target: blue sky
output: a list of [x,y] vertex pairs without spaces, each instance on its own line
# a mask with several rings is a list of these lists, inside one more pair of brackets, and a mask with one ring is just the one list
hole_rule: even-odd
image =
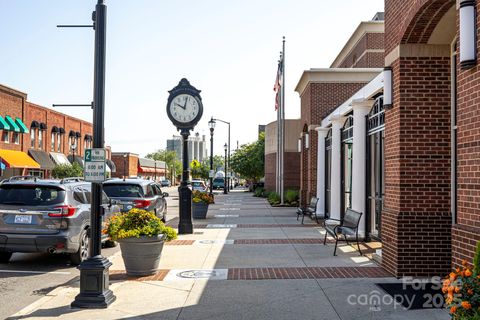
[[[239,0],[235,1],[207,0],[105,0],[108,7],[107,23],[106,144],[112,146],[113,151],[130,151],[143,155],[156,149],[165,148],[166,139],[177,133],[166,114],[167,91],[172,89],[183,76],[201,91],[205,114],[195,130],[208,136],[207,123],[211,116],[231,122],[232,147],[256,140],[258,124],[266,124],[276,119],[273,88],[282,36],[286,36],[286,118],[298,118],[300,114],[300,100],[294,89],[304,69],[328,67],[360,22],[371,19],[377,11],[383,11],[383,0],[344,0],[335,2],[323,0]],[[56,24],[90,24],[96,0],[0,0],[0,27],[3,32],[0,50],[0,83],[27,93],[29,101],[48,107],[55,103],[88,103],[92,100],[93,84],[93,30],[85,28],[73,29],[57,29]],[[215,133],[215,153],[222,154],[227,135],[226,125],[218,124]],[[57,108],[63,112],[91,121],[92,114],[89,108]]]

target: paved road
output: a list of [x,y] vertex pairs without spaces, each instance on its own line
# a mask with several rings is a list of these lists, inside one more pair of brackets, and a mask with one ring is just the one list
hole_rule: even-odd
[[[71,264],[67,255],[54,255],[39,253],[34,254],[30,253],[17,253],[12,256],[11,263],[5,264],[0,263],[0,319],[3,319],[27,306],[40,298],[58,286],[66,283],[74,279],[79,276],[79,272],[75,266]],[[171,188],[162,188],[162,191],[170,193],[167,199],[168,212],[167,220],[175,218],[178,214],[178,194],[176,186]],[[120,250],[118,246],[114,248],[106,248],[101,251],[104,256],[109,257]]]

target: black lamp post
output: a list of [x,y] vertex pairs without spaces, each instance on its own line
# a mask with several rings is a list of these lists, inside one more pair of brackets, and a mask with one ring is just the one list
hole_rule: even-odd
[[[208,124],[210,131],[210,137],[211,135],[210,142],[210,172],[213,173],[213,135],[216,122],[215,121],[212,117]],[[210,195],[214,194],[213,193],[213,174],[210,174]]]
[[227,191],[228,185],[228,181],[227,174],[228,170],[227,161],[227,153],[228,147],[226,142],[224,146],[225,154],[225,171],[224,188],[224,194],[227,194],[228,190]]
[[[101,255],[101,231],[104,209],[102,205],[102,199],[103,189],[102,182],[92,182],[91,189],[91,204],[90,227],[88,231],[90,248],[90,252],[89,257],[80,264],[78,268],[80,271],[80,292],[70,306],[76,308],[105,308],[117,299],[109,288],[109,268],[112,264],[109,260]],[[104,149],[104,127],[105,105],[105,69],[106,47],[106,6],[103,0],[98,0],[95,10],[92,16],[94,23],[95,36],[94,67],[94,86],[93,109],[93,131],[94,135],[93,148]]]
[[75,144],[75,140],[74,139],[72,145],[71,143],[72,157],[72,165],[75,161],[75,151],[77,147],[76,142]]
[[123,178],[124,182],[126,178],[126,173],[127,159],[128,155],[126,154],[124,154],[123,157]]
[[154,165],[155,169],[154,176],[154,181],[156,181],[157,166],[156,160],[154,160]]
[[[227,168],[227,161],[229,166],[230,156],[230,122],[225,121],[220,119],[212,119],[215,121],[219,121],[224,123],[228,125],[228,158],[226,161],[226,165],[225,165]],[[227,176],[227,170],[225,170],[225,178],[227,181],[227,193],[229,190],[229,180]]]

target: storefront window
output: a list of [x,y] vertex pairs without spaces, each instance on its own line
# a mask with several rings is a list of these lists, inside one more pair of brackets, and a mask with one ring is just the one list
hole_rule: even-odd
[[19,133],[15,132],[13,134],[13,139],[12,139],[15,144],[20,144],[20,140],[19,137],[20,137]]
[[367,127],[368,125],[367,152],[367,215],[368,232],[371,237],[381,238],[381,214],[383,209],[385,190],[385,176],[384,172],[385,168],[384,145],[385,134],[384,133],[384,117],[383,96],[379,96],[376,100],[368,116]]
[[9,143],[9,132],[7,131],[3,131],[2,136],[2,141],[5,143]]
[[62,140],[63,136],[61,133],[58,133],[57,136],[57,152],[62,152],[61,148],[62,144]]
[[51,135],[51,151],[55,151],[55,139],[56,133],[52,132]]
[[31,127],[30,130],[31,146],[31,148],[35,148],[36,142],[36,129],[33,127]]
[[43,148],[43,132],[44,131],[40,130],[38,132],[38,149],[42,150]]
[[352,207],[352,176],[353,154],[353,116],[349,116],[345,122],[344,126],[342,129],[342,149],[341,162],[342,189],[343,193],[341,211],[343,217],[345,210]]

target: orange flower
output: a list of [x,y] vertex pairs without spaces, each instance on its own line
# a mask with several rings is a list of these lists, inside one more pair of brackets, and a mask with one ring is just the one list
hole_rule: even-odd
[[451,272],[450,275],[450,280],[453,281],[456,279],[457,275],[455,273]]
[[463,259],[465,260],[462,260],[462,264],[463,266],[467,266],[467,260]]
[[455,287],[455,291],[454,289],[455,293],[459,293],[460,291],[460,287]]
[[457,311],[457,307],[456,306],[452,306],[450,309],[450,313],[453,314]]
[[456,267],[458,268],[455,269],[456,273],[460,273],[460,268]]
[[451,283],[450,279],[446,279],[443,281],[443,285],[445,286],[447,286]]
[[462,301],[461,305],[464,309],[468,310],[471,309],[472,306],[471,305],[468,301]]
[[444,294],[447,293],[448,287],[446,286],[445,285],[442,289],[442,291]]
[[466,269],[464,273],[466,277],[470,277],[472,274],[472,272],[468,269]]
[[449,286],[447,290],[449,295],[453,294],[453,293],[455,289],[455,287],[453,286]]
[[474,291],[472,289],[468,289],[467,294],[469,295],[473,295],[474,293]]
[[446,303],[449,304],[453,302],[453,295],[449,294],[448,294],[447,298],[445,300]]

